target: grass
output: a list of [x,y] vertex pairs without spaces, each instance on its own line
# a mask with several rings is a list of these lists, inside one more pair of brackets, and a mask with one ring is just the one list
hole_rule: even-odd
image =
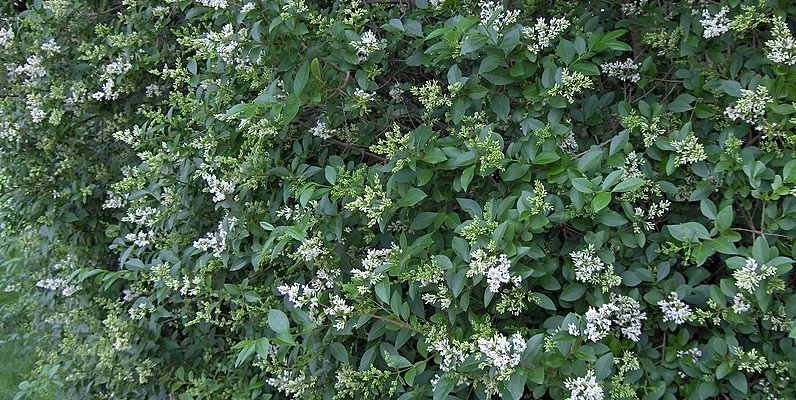
[[[34,363],[32,358],[22,356],[15,343],[6,341],[11,333],[12,327],[7,320],[0,323],[0,399],[13,399],[20,382],[24,381],[33,367]],[[14,293],[7,293],[0,291],[0,308],[11,307],[18,299],[18,294]]]

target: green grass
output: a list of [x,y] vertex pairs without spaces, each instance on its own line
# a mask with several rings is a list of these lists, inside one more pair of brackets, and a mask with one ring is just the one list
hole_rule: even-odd
[[[12,399],[17,391],[19,383],[25,380],[32,368],[34,363],[31,358],[22,356],[16,344],[12,342],[7,342],[12,327],[6,322],[0,325],[0,360],[0,399]],[[0,291],[0,307],[5,307],[12,306],[17,300],[19,296],[15,293],[7,293]]]

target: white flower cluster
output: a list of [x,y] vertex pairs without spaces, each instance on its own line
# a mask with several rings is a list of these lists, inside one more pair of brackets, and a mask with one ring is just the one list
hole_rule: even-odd
[[663,322],[673,321],[675,324],[680,325],[690,319],[691,315],[691,307],[678,298],[678,294],[675,292],[671,292],[668,297],[668,299],[661,300],[657,303],[661,308],[662,312],[664,313]]
[[554,87],[547,92],[551,96],[562,95],[570,104],[575,102],[575,96],[584,90],[592,88],[594,86],[594,82],[589,77],[578,71],[571,71],[567,68],[564,68],[561,76],[561,83],[556,83]]
[[640,78],[638,71],[639,66],[631,59],[629,58],[625,61],[616,61],[607,63],[603,63],[601,67],[604,73],[611,77],[614,77],[622,81],[638,82]]
[[750,257],[746,261],[745,265],[740,269],[733,272],[733,277],[735,278],[737,287],[750,293],[755,291],[763,280],[776,274],[776,268],[764,265],[760,266],[758,265],[757,261]]
[[145,247],[151,244],[155,236],[153,231],[146,232],[144,231],[140,231],[137,233],[129,233],[125,236],[125,240],[129,242],[133,242],[134,245],[138,247]]
[[742,293],[737,293],[733,298],[733,303],[732,307],[734,312],[737,314],[741,314],[747,312],[751,308],[751,304],[746,301]]
[[311,130],[313,135],[322,139],[330,139],[335,134],[336,130],[329,128],[326,123],[319,119],[316,124]]
[[79,288],[78,286],[69,284],[67,280],[63,278],[45,278],[37,281],[36,286],[43,289],[54,291],[59,291],[60,289],[62,295],[66,297],[71,297]]
[[392,200],[385,196],[386,194],[381,186],[367,185],[364,190],[364,193],[345,205],[345,209],[350,210],[356,210],[364,214],[368,219],[367,227],[372,227],[381,221],[382,215],[392,204]]
[[755,91],[744,89],[741,90],[742,94],[740,99],[736,102],[735,106],[729,106],[724,110],[727,117],[733,120],[741,120],[747,123],[752,124],[756,123],[764,117],[767,105],[773,101],[766,87],[759,85]]
[[144,132],[139,125],[135,125],[132,130],[128,129],[120,130],[113,133],[112,135],[115,139],[120,141],[134,148],[139,147],[141,143]]
[[684,350],[678,350],[677,352],[677,356],[681,358],[688,356],[691,356],[694,363],[698,362],[703,353],[702,352],[699,348],[695,347],[688,350],[682,351]]
[[41,49],[49,55],[53,55],[59,53],[61,49],[61,46],[57,44],[53,38],[51,38],[46,42],[41,44]]
[[360,62],[365,60],[373,53],[381,50],[386,47],[386,40],[384,39],[379,40],[373,31],[368,30],[361,35],[359,40],[350,42],[350,46],[356,49],[357,51]]
[[321,256],[326,254],[326,249],[323,245],[323,242],[320,236],[316,236],[311,238],[304,240],[297,250],[298,256],[305,261],[309,262],[317,260]]
[[338,318],[335,321],[334,327],[338,330],[344,329],[348,317],[354,310],[353,306],[348,305],[342,297],[336,294],[332,294],[330,298],[331,304],[331,308],[327,311],[327,315]]
[[368,92],[360,88],[356,88],[358,89],[355,89],[354,96],[357,100],[359,102],[365,103],[369,102],[373,100],[375,95],[371,92]]
[[706,38],[710,38],[719,36],[729,31],[730,27],[730,20],[725,16],[729,11],[728,7],[724,5],[719,12],[712,16],[707,9],[703,10],[702,15],[703,17],[700,22],[703,28],[703,36]]
[[796,64],[796,41],[787,26],[783,17],[777,16],[772,19],[772,39],[765,42],[767,53],[767,58],[774,62],[790,66]]
[[254,2],[249,2],[251,3],[247,3],[242,6],[240,12],[244,14],[252,11],[255,9],[256,5]]
[[548,23],[541,17],[537,19],[535,26],[529,27],[524,27],[523,33],[528,43],[528,49],[533,53],[539,53],[546,48],[550,47],[553,41],[571,25],[570,21],[564,18],[552,17]]
[[584,377],[576,378],[568,378],[564,383],[565,387],[572,392],[571,393],[567,400],[603,400],[604,396],[603,390],[601,386],[597,381],[593,370],[589,370]]
[[671,146],[674,148],[678,155],[676,156],[675,161],[677,165],[687,165],[697,163],[703,161],[707,158],[703,145],[699,143],[696,137],[692,132],[684,140],[674,140],[670,142]]
[[228,5],[228,4],[227,0],[198,0],[200,4],[206,7],[217,9],[226,9]]
[[193,247],[202,251],[212,251],[212,254],[216,257],[220,257],[227,248],[227,240],[228,232],[232,230],[237,223],[237,218],[233,217],[229,217],[227,220],[228,229],[225,229],[223,222],[219,222],[217,232],[212,233],[208,233],[203,237],[193,242]]
[[361,282],[357,289],[360,294],[364,294],[369,291],[369,287],[381,281],[384,277],[383,273],[375,271],[380,267],[389,263],[395,263],[400,256],[400,248],[394,244],[388,249],[368,249],[366,256],[361,262],[361,268],[356,268],[351,270],[352,277]]
[[481,365],[481,369],[485,366],[494,367],[496,371],[496,375],[495,379],[500,381],[508,379],[521,360],[522,354],[526,348],[526,342],[519,333],[515,333],[510,338],[498,333],[491,338],[479,338],[477,341],[479,350],[486,359]]
[[[668,210],[671,204],[669,200],[663,199],[656,203],[653,203],[646,211],[640,207],[635,207],[634,212],[640,223],[646,230],[650,231],[655,229],[655,220],[660,219]],[[633,229],[635,233],[641,233],[641,228],[638,223],[634,223]]]
[[10,28],[0,28],[0,47],[8,49],[12,44],[13,46],[15,36],[14,31]]
[[235,186],[233,182],[221,180],[214,174],[205,173],[202,174],[202,178],[206,181],[208,185],[208,189],[213,195],[212,202],[220,202],[225,200],[228,195],[232,194],[235,190]]
[[105,81],[99,90],[91,94],[91,98],[98,101],[103,100],[113,100],[117,99],[120,93],[119,91],[115,89],[116,84],[115,79],[129,71],[133,66],[129,63],[120,59],[107,65],[103,71],[101,78],[105,80]]
[[234,28],[232,24],[226,24],[222,27],[221,32],[211,31],[206,33],[205,37],[200,37],[193,40],[194,45],[197,49],[199,55],[203,55],[207,56],[216,55],[225,62],[230,63],[238,61],[235,58],[239,44],[237,40]]
[[308,305],[308,314],[310,319],[317,324],[321,324],[325,314],[333,317],[337,317],[336,324],[342,323],[344,325],[348,314],[353,311],[350,306],[346,305],[344,299],[334,296],[331,297],[332,306],[324,312],[320,312],[320,298],[321,292],[325,289],[330,289],[334,287],[335,281],[340,274],[340,270],[333,270],[327,271],[321,269],[317,270],[313,279],[307,284],[293,283],[292,285],[284,284],[277,288],[279,293],[287,296],[287,300],[297,308],[303,308]]
[[467,277],[472,277],[479,274],[483,274],[486,277],[489,290],[493,293],[498,293],[502,285],[510,282],[518,286],[521,281],[521,277],[517,275],[512,276],[509,270],[512,264],[505,253],[497,256],[487,254],[484,250],[479,248],[472,253],[469,268],[466,274]]
[[459,341],[455,339],[451,339],[449,333],[443,329],[433,325],[430,330],[425,336],[428,347],[439,353],[442,358],[440,365],[440,369],[444,372],[452,371],[458,364],[463,363],[470,354],[468,347],[469,343]]
[[570,132],[563,140],[560,146],[563,151],[568,154],[574,155],[578,152],[579,148],[574,132]]
[[304,370],[291,370],[285,369],[280,372],[274,373],[272,377],[266,379],[266,383],[281,392],[288,398],[298,399],[302,398],[305,391],[314,384],[315,378],[311,376],[309,382]]
[[630,16],[634,16],[640,14],[643,8],[648,2],[648,0],[632,0],[630,1],[624,1],[621,6],[621,10],[624,15]]
[[587,248],[581,251],[575,251],[570,253],[574,267],[575,279],[582,282],[603,286],[603,292],[607,291],[607,288],[619,285],[621,282],[621,278],[613,272],[613,266],[604,264],[597,254],[593,244],[589,244]]
[[0,125],[0,140],[14,141],[19,138],[19,132],[21,127],[20,127],[19,123],[11,123],[4,120]]
[[519,10],[513,10],[507,11],[501,3],[497,1],[481,0],[479,3],[481,24],[485,27],[491,27],[500,36],[502,36],[502,29],[516,22],[520,12]]
[[44,77],[46,74],[41,58],[35,55],[31,55],[26,60],[25,64],[20,65],[15,68],[8,66],[8,71],[11,78],[16,78],[22,75],[26,76],[23,82],[23,85],[28,86],[34,85],[38,79]]
[[128,211],[126,215],[122,217],[122,221],[125,222],[151,227],[155,223],[157,215],[157,209],[149,206],[143,208],[136,208]]
[[596,274],[604,270],[606,266],[600,258],[596,254],[596,250],[593,244],[589,244],[585,250],[579,251],[575,251],[570,253],[575,269],[575,277],[578,281],[585,282],[591,282]]
[[[611,293],[610,302],[604,304],[598,308],[590,307],[585,316],[586,320],[586,328],[584,332],[587,338],[595,342],[599,341],[610,334],[612,327],[618,328],[620,334],[635,342],[640,340],[642,321],[646,319],[646,313],[640,312],[640,303],[636,300],[628,296]],[[577,329],[570,326],[571,333],[576,333]]]

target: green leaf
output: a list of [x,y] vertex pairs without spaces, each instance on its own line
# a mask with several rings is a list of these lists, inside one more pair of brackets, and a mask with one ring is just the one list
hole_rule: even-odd
[[478,50],[486,44],[487,40],[487,36],[478,35],[474,35],[469,37],[463,42],[461,50],[461,54],[464,55],[471,53]]
[[692,109],[694,107],[690,104],[697,98],[693,96],[685,93],[678,96],[675,100],[668,104],[669,110],[675,112],[684,112]]
[[530,169],[530,165],[526,164],[515,163],[510,165],[505,171],[501,172],[501,179],[508,182],[517,180],[525,176]]
[[510,102],[508,97],[501,93],[498,93],[491,97],[490,102],[490,108],[500,119],[504,121],[508,121],[509,117],[510,109]]
[[644,179],[631,177],[622,181],[613,188],[611,192],[614,193],[620,193],[632,191],[637,189],[644,185],[647,181]]
[[427,197],[426,193],[420,189],[416,188],[410,188],[403,197],[399,198],[398,205],[400,207],[410,207],[415,205]]
[[439,379],[434,389],[433,396],[433,400],[442,400],[446,399],[448,395],[452,390],[458,382],[458,377],[455,377],[450,374],[443,374]]
[[604,192],[598,192],[595,196],[591,203],[593,211],[597,213],[608,205],[611,201],[611,194]]
[[464,191],[466,191],[474,176],[475,170],[475,166],[470,166],[462,172],[460,179],[461,186]]
[[481,74],[492,71],[500,65],[503,60],[499,57],[491,55],[482,60],[479,67],[478,73]]
[[686,243],[697,242],[701,239],[710,239],[710,234],[704,226],[697,222],[688,222],[678,225],[667,225],[666,227],[674,239]]
[[278,334],[288,333],[290,328],[290,324],[288,319],[286,315],[283,311],[276,309],[271,309],[268,314],[268,318],[267,322],[269,327]]
[[576,301],[582,298],[586,290],[586,286],[580,284],[574,283],[566,286],[559,297],[562,300],[572,302]]
[[628,222],[626,218],[614,211],[608,209],[604,209],[595,219],[594,221],[610,227],[616,227],[624,225]]
[[307,83],[309,78],[309,66],[305,61],[301,66],[297,72],[293,82],[293,92],[296,94],[300,94],[303,90]]
[[746,377],[741,371],[736,371],[728,376],[729,381],[733,387],[742,393],[746,394],[748,390],[748,385]]
[[533,158],[532,163],[535,165],[544,165],[552,163],[559,160],[560,156],[555,152],[549,151],[545,151],[538,154]]
[[521,398],[523,394],[527,377],[525,372],[521,369],[512,374],[510,379],[506,387],[512,399],[517,400]]
[[612,374],[614,363],[614,359],[612,353],[608,352],[596,360],[594,368],[597,381],[598,380],[602,380],[606,378]]
[[515,81],[506,71],[499,69],[495,69],[495,70],[481,74],[484,78],[493,84],[501,86],[511,84]]
[[722,80],[721,85],[724,92],[731,96],[736,97],[742,97],[742,88],[741,84],[735,81],[729,80]]
[[567,65],[571,63],[574,58],[575,54],[575,50],[573,42],[566,39],[560,39],[559,43],[557,47],[557,52],[555,53],[560,56],[562,61]]

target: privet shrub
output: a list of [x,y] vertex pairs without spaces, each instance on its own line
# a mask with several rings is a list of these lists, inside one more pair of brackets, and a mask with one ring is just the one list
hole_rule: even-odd
[[796,42],[791,25],[796,6],[783,0],[701,2],[452,1],[156,0],[39,0],[1,6],[0,131],[4,288],[24,295],[2,320],[16,342],[38,358],[38,368],[20,387],[18,398],[46,395],[84,399],[452,398],[691,399],[794,398],[796,301],[792,268],[796,240],[796,133]]

